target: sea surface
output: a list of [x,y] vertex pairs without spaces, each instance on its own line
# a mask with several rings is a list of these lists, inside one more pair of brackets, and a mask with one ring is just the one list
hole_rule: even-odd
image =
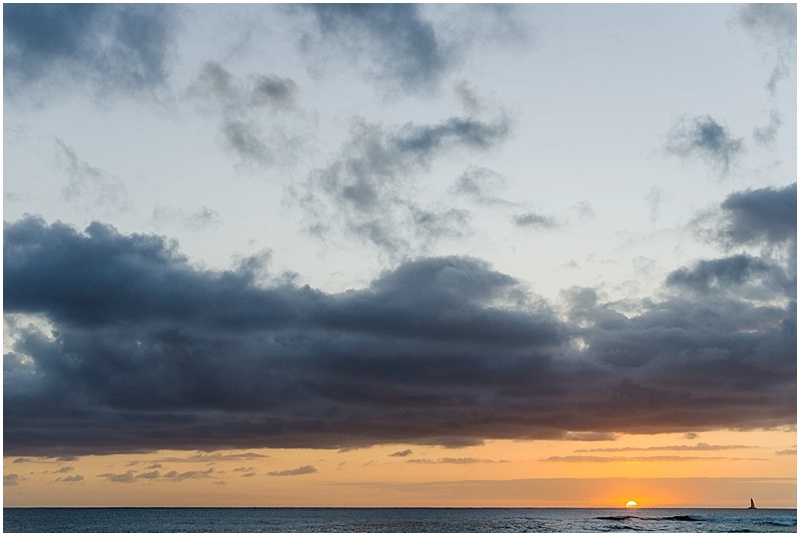
[[3,508],[3,532],[70,532],[74,533],[93,532],[210,532],[227,533],[260,532],[282,533],[291,532],[355,532],[360,533],[393,532],[473,533],[478,532],[693,532],[797,532],[796,509],[659,509],[481,508]]

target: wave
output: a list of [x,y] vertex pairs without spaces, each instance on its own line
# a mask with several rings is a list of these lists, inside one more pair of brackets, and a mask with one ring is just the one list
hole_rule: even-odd
[[759,524],[787,527],[797,526],[796,519],[788,520],[784,521],[772,519],[755,520],[755,522]]
[[604,516],[596,517],[597,520],[620,521],[631,519],[635,519],[655,521],[676,521],[699,522],[704,520],[702,519],[693,517],[689,515],[679,515],[659,517],[646,517],[630,515],[620,515],[616,516]]
[[653,518],[651,519],[664,520],[683,521],[696,522],[703,521],[703,519],[693,517],[689,515],[676,515],[674,516],[670,516],[658,518]]

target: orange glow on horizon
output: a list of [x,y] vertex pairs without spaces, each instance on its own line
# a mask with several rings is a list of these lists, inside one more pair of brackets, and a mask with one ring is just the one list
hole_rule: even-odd
[[624,436],[608,441],[526,441],[492,440],[480,445],[457,448],[412,444],[393,444],[341,451],[310,449],[258,449],[209,452],[165,450],[139,454],[90,455],[71,458],[5,457],[4,462],[4,506],[259,506],[400,507],[570,507],[625,508],[630,500],[640,508],[747,507],[751,495],[762,508],[796,507],[796,456],[788,453],[797,439],[793,430],[751,432],[705,432],[701,438],[686,438],[681,434],[649,436]]

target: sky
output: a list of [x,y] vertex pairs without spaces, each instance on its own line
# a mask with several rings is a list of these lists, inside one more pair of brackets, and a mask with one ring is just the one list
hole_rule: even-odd
[[796,507],[797,63],[795,4],[553,4],[196,4],[3,4],[4,285],[3,438],[5,506],[620,506],[633,499],[643,506],[720,506]]

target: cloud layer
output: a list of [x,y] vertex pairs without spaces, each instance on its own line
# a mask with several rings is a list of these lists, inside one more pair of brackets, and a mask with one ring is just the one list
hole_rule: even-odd
[[710,163],[723,174],[727,174],[738,156],[743,149],[743,140],[732,136],[727,127],[720,124],[710,116],[699,116],[691,118],[685,117],[678,121],[668,135],[667,151],[682,157],[695,157],[703,159]]
[[463,149],[483,151],[495,147],[506,139],[510,130],[510,123],[503,113],[490,122],[468,117],[451,117],[438,123],[421,125],[409,123],[397,128],[388,128],[356,118],[351,125],[351,136],[341,149],[339,158],[323,169],[314,170],[304,184],[294,190],[294,197],[307,214],[308,230],[321,236],[333,229],[358,238],[391,256],[402,258],[415,250],[415,244],[422,244],[421,249],[431,242],[445,236],[458,237],[467,232],[468,212],[462,209],[423,205],[417,198],[415,176],[426,169],[441,155]]
[[28,96],[33,87],[62,89],[65,81],[69,83],[89,82],[98,96],[113,91],[138,93],[150,91],[164,85],[169,73],[168,64],[173,45],[173,34],[178,20],[175,8],[167,5],[79,4],[8,4],[3,6],[4,20],[4,87],[8,97]]
[[[472,257],[437,257],[406,260],[373,281],[367,288],[332,295],[286,282],[262,285],[253,270],[205,271],[193,267],[173,243],[154,235],[124,234],[97,222],[84,231],[30,217],[4,225],[4,306],[12,350],[4,356],[4,447],[6,455],[52,455],[138,451],[162,448],[209,449],[271,446],[338,448],[397,442],[450,445],[476,444],[487,438],[567,438],[588,434],[680,432],[723,427],[746,428],[794,424],[796,417],[796,311],[793,267],[766,248],[761,258],[743,255],[698,261],[695,265],[677,269],[666,279],[664,300],[641,302],[637,315],[624,314],[601,302],[595,289],[570,289],[566,317],[528,292],[519,281]],[[737,192],[727,198],[718,209],[727,216],[719,236],[764,244],[796,239],[792,221],[755,217],[764,198],[789,202],[791,188]],[[735,233],[746,214],[749,235]]]

